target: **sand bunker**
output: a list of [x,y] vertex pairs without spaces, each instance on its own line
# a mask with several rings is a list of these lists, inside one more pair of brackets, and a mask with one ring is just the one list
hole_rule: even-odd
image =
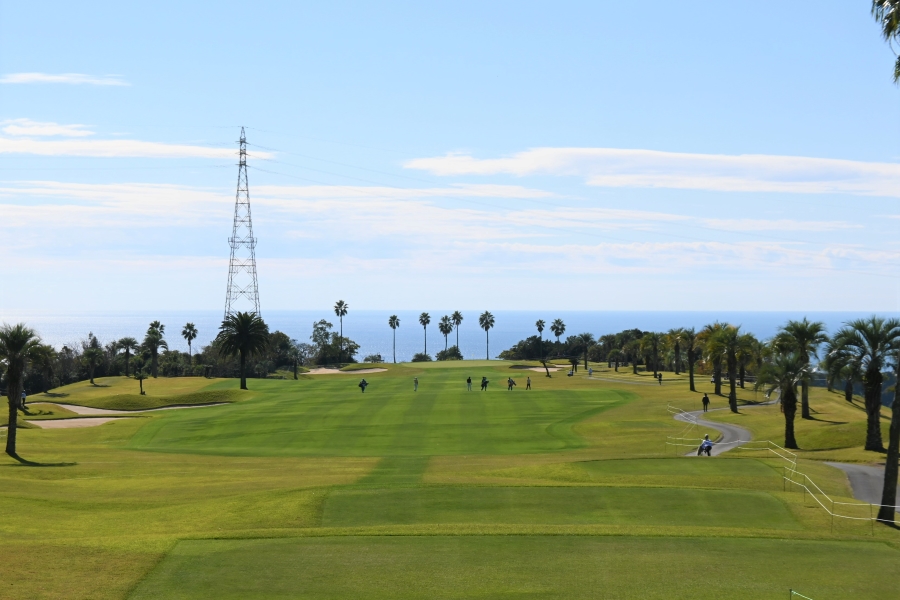
[[65,419],[45,420],[39,420],[25,421],[30,424],[42,429],[55,429],[80,428],[98,426],[111,421],[122,419],[124,417],[88,417],[86,418]]
[[156,411],[189,408],[199,408],[229,404],[224,402],[193,405],[174,405],[170,406],[144,409],[128,410],[104,409],[61,403],[39,402],[35,402],[34,406],[41,404],[63,408],[72,412],[78,415],[125,415]]
[[336,369],[324,368],[314,368],[303,374],[319,375],[324,374],[341,374],[345,375],[362,374],[384,372],[388,369],[380,368],[362,369],[350,371],[340,371]]

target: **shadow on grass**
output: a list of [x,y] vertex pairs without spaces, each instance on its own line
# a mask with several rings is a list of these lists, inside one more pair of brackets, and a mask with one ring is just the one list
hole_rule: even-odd
[[60,398],[67,397],[70,395],[67,393],[61,393],[47,392],[42,395],[44,396],[52,398]]
[[34,462],[21,457],[16,454],[7,454],[20,464],[14,464],[2,465],[8,467],[18,467],[22,466],[31,467],[69,467],[78,465],[74,462],[46,463]]

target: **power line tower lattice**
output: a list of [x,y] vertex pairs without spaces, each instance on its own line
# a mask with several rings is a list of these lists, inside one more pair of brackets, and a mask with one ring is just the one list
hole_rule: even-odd
[[234,312],[242,310],[260,315],[260,311],[255,254],[256,240],[253,236],[246,159],[246,140],[243,126],[239,142],[239,166],[232,236],[229,238],[230,248],[230,258],[225,310],[225,318]]

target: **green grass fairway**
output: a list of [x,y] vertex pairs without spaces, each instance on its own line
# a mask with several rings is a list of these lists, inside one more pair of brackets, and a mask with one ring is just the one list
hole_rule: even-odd
[[900,552],[876,543],[829,542],[815,543],[803,541],[620,537],[463,536],[459,537],[359,537],[238,541],[182,541],[131,597],[135,600],[163,598],[178,600],[208,598],[246,600],[287,598],[434,599],[504,598],[555,599],[638,598],[644,600],[695,600],[699,598],[738,598],[744,600],[786,598],[791,587],[816,600],[896,598],[900,569]]
[[[664,444],[667,436],[710,432],[672,420],[666,404],[696,409],[709,386],[699,377],[699,393],[688,392],[686,379],[667,375],[663,385],[648,383],[649,374],[614,373],[597,364],[592,378],[530,372],[501,361],[459,361],[447,363],[384,365],[386,371],[364,374],[371,386],[361,394],[358,373],[303,374],[298,380],[248,379],[249,391],[240,391],[236,380],[188,378],[145,380],[146,396],[136,395],[137,381],[120,377],[84,382],[32,396],[34,417],[43,420],[75,416],[52,402],[118,409],[224,401],[227,405],[143,413],[93,428],[21,430],[18,451],[27,463],[0,456],[0,598],[122,600],[128,598],[331,598],[619,598],[624,599],[783,598],[791,586],[813,599],[896,600],[900,569],[900,531],[862,521],[832,521],[806,494],[784,490],[779,459],[763,453],[737,452],[714,458],[683,457]],[[844,473],[809,457],[865,456],[854,443],[866,415],[855,406],[829,405],[838,396],[814,389],[813,406],[821,420],[802,422],[797,437],[818,449],[800,457],[801,470],[838,501],[851,495]],[[714,415],[753,425],[761,434],[778,429],[778,414],[744,407],[740,416]],[[492,380],[488,392],[477,391],[482,374]],[[503,383],[511,374],[520,385],[509,393]],[[751,390],[740,390],[741,402],[759,399]],[[466,392],[465,377],[475,380],[475,392]],[[534,390],[523,389],[530,374]]]
[[[496,386],[485,392],[465,390],[465,378],[456,369],[438,370],[433,368],[420,377],[419,392],[413,393],[409,378],[369,375],[370,386],[364,395],[356,386],[357,378],[324,374],[315,384],[316,393],[310,394],[308,382],[251,381],[252,388],[260,393],[258,401],[196,412],[174,413],[154,421],[139,432],[129,446],[135,449],[177,452],[258,455],[408,455],[517,454],[547,452],[584,447],[587,442],[572,430],[574,424],[629,401],[633,396],[623,391],[593,389],[507,391]],[[492,387],[503,376],[489,372]]]
[[336,490],[329,495],[324,505],[323,526],[350,526],[466,523],[477,524],[584,524],[659,525],[801,529],[784,504],[765,492],[658,488],[580,487],[546,487],[432,487],[377,490]]

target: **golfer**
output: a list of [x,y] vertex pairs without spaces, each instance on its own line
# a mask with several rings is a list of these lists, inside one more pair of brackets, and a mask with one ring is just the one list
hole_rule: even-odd
[[469,376],[466,381],[467,385],[467,391],[471,392],[472,390],[472,380],[470,376]]
[[416,392],[418,387],[418,379],[416,376],[414,379],[414,392]]
[[23,390],[21,394],[21,399],[20,401],[21,403],[20,407],[24,412],[25,408],[26,401],[27,395],[26,397],[26,392]]
[[703,412],[707,412],[710,401],[707,394],[705,392],[702,400],[703,408]]
[[358,385],[361,389],[362,393],[364,393],[368,384],[368,382],[364,379],[362,379],[359,383]]
[[509,377],[507,382],[508,384],[508,391],[512,391],[513,387],[517,385],[516,384],[514,380],[510,377]]
[[588,370],[589,377],[592,377],[593,375],[593,369],[591,366]]
[[657,377],[658,377],[659,386],[660,385],[662,385],[662,379],[663,377],[662,372],[659,372]]
[[708,434],[703,437],[705,438],[698,449],[697,455],[700,456],[705,452],[707,456],[711,456],[711,449],[714,443],[709,440],[709,436]]
[[531,390],[531,380],[529,375],[526,380],[526,390]]
[[489,381],[488,381],[486,377],[483,376],[481,383],[481,391],[486,391],[488,386]]

